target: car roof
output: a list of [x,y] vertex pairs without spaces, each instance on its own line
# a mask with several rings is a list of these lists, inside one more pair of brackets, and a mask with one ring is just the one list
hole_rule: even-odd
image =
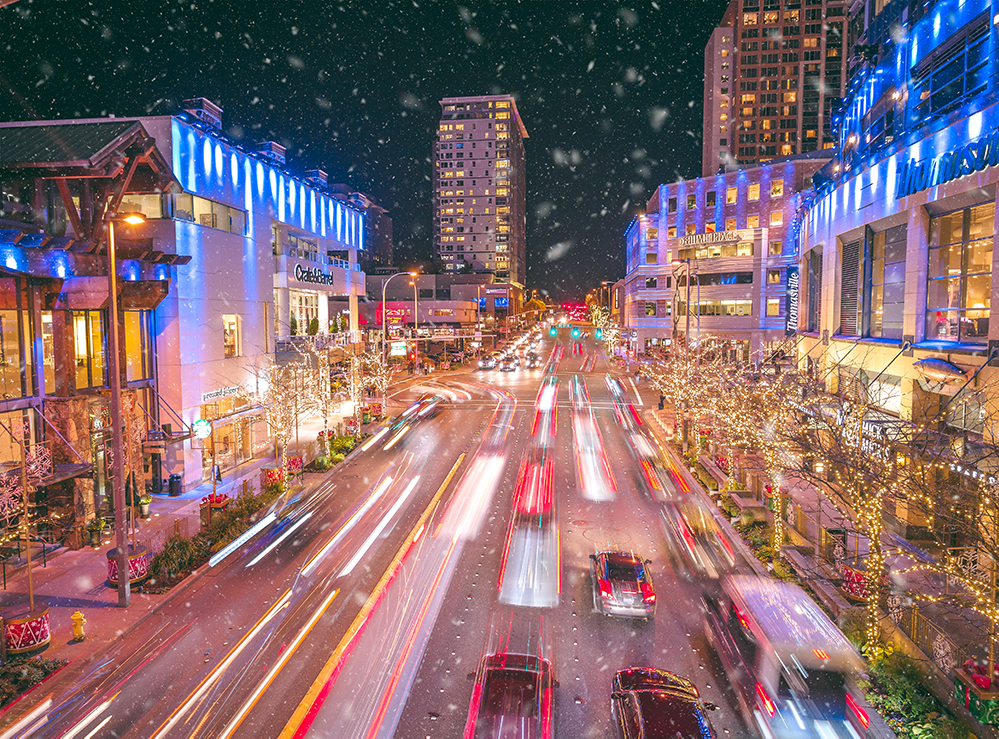
[[617,552],[605,551],[600,554],[605,557],[609,564],[620,566],[632,566],[644,564],[642,558],[630,552]]
[[617,680],[622,690],[650,690],[665,691],[687,696],[692,699],[697,697],[697,690],[691,681],[668,671],[654,668],[632,668],[617,672]]
[[696,699],[658,691],[640,691],[632,694],[637,703],[644,730],[644,739],[708,739],[713,736],[701,708]]

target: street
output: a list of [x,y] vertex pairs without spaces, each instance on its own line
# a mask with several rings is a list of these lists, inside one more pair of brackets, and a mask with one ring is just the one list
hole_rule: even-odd
[[[545,369],[477,372],[421,381],[403,390],[396,401],[412,401],[431,391],[451,397],[441,414],[420,420],[406,433],[384,435],[331,472],[321,484],[276,509],[263,528],[192,583],[84,674],[69,666],[44,688],[56,696],[47,721],[33,736],[289,736],[450,737],[462,734],[477,665],[483,654],[501,642],[511,651],[540,648],[555,666],[555,735],[569,738],[610,735],[610,679],[618,669],[650,665],[690,677],[706,700],[720,707],[710,715],[719,734],[747,735],[704,637],[698,585],[676,576],[668,563],[660,507],[643,494],[604,379],[610,367],[592,341],[571,348],[544,338],[540,352],[551,360]],[[647,622],[603,616],[594,612],[588,555],[607,549],[632,551],[648,559],[658,598],[656,616]],[[514,492],[522,462],[538,444],[549,444],[553,471],[551,513],[544,522],[515,509]],[[598,429],[595,454],[606,454],[603,495],[584,495],[578,486],[573,414],[591,409]],[[541,412],[535,407],[542,381],[558,387],[554,407]],[[624,383],[639,413],[650,401],[630,379]],[[551,419],[554,436],[545,440],[536,434],[539,418]],[[579,375],[574,402],[568,388]]]

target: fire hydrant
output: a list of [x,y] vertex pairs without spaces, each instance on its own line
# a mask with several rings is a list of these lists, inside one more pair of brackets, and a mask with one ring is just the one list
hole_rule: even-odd
[[78,610],[71,615],[71,619],[73,624],[73,629],[74,641],[79,642],[85,640],[84,626],[87,622],[83,614]]

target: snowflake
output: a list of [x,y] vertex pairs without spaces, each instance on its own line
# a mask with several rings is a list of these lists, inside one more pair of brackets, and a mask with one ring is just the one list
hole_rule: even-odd
[[790,499],[787,501],[786,516],[788,526],[794,528],[796,521],[794,506],[795,504]]
[[953,668],[953,656],[951,643],[942,633],[938,632],[935,637],[932,643],[933,660],[937,665],[948,676]]
[[22,500],[20,483],[16,476],[11,474],[0,477],[0,515],[8,525],[11,519],[22,511]]
[[962,550],[955,559],[955,563],[959,572],[966,578],[980,582],[986,582],[988,579],[988,573],[982,563],[982,558],[978,550],[973,547],[969,547]]
[[26,470],[28,478],[39,479],[47,476],[52,473],[52,455],[50,450],[44,444],[36,444],[28,449],[25,459]]
[[833,550],[833,557],[837,570],[841,570],[846,553],[845,547],[842,542],[837,541],[837,542]]

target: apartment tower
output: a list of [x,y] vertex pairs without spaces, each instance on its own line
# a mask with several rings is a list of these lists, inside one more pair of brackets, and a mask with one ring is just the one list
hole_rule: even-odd
[[435,252],[448,274],[464,271],[493,273],[496,279],[523,287],[526,276],[526,195],[524,139],[529,138],[513,97],[508,95],[445,98],[440,101],[442,112],[434,155]]
[[[712,35],[705,52],[705,97],[703,173],[705,177],[732,163],[740,167],[835,146],[830,127],[833,104],[845,95],[845,60],[848,49],[845,0],[732,0],[718,29]],[[731,35],[731,45],[723,42]]]

